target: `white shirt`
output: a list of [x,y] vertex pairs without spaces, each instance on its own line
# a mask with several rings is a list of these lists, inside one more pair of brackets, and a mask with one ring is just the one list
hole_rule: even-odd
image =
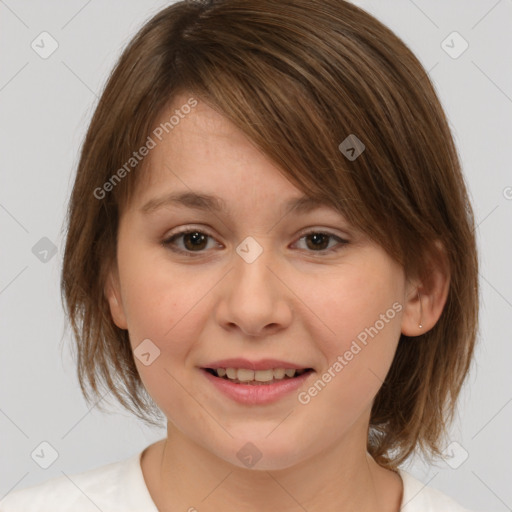
[[[99,512],[158,512],[145,483],[140,463],[142,452],[128,459],[69,476],[64,475],[35,486],[11,492],[0,501],[0,512]],[[403,482],[404,490],[400,512],[468,512],[442,493],[426,486],[406,472],[399,470]]]

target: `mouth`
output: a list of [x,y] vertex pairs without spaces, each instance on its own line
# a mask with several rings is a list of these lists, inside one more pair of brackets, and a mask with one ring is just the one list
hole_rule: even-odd
[[228,381],[234,384],[257,385],[271,385],[280,382],[289,381],[300,377],[306,374],[315,371],[311,368],[271,368],[263,370],[256,370],[244,368],[225,367],[205,368],[202,369],[217,378]]

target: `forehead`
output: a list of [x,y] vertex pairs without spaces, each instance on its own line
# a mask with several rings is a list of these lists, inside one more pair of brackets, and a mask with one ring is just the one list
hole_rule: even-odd
[[172,100],[160,113],[156,118],[155,129],[162,127],[165,133],[162,134],[162,138],[166,139],[182,135],[189,136],[194,133],[197,137],[205,136],[210,136],[214,134],[219,137],[234,137],[238,139],[245,138],[243,134],[228,118],[202,98],[192,93],[183,92],[174,96]]
[[[193,109],[183,109],[192,95],[185,94],[175,98],[171,105],[162,112],[155,123],[155,128],[152,133],[157,133],[154,147],[144,161],[143,170],[144,176],[133,199],[139,208],[148,201],[148,196],[167,194],[168,203],[193,204],[197,206],[200,202],[218,210],[226,209],[226,202],[222,197],[237,198],[242,194],[254,196],[259,195],[261,199],[278,198],[284,195],[297,198],[304,195],[274,163],[249,140],[245,134],[224,116],[199,99]],[[157,205],[154,201],[143,208],[149,211]],[[173,200],[169,195],[176,189],[182,191],[174,194]],[[305,207],[306,203],[302,201],[298,207]],[[168,122],[174,116],[174,124]],[[215,200],[212,196],[219,196]]]

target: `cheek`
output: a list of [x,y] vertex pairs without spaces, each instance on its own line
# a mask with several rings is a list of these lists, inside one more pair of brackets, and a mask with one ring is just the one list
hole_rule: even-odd
[[388,264],[369,268],[357,266],[316,282],[316,290],[323,289],[323,293],[315,293],[308,296],[310,307],[322,321],[315,323],[317,344],[324,357],[324,366],[317,377],[322,381],[317,383],[315,389],[305,390],[304,402],[321,393],[332,403],[344,410],[362,411],[371,404],[372,399],[380,388],[391,365],[401,332],[402,298],[403,276],[400,271]]
[[315,282],[303,287],[309,292],[304,295],[304,301],[319,320],[322,327],[318,332],[322,332],[325,343],[330,352],[348,348],[351,341],[360,336],[363,340],[369,329],[374,334],[376,329],[385,332],[385,338],[389,335],[393,338],[400,334],[400,323],[403,295],[403,277],[400,272],[393,272],[393,268],[378,266],[367,267],[363,265],[354,265],[337,272],[333,272],[320,278],[316,277]]
[[153,251],[125,253],[125,258],[119,261],[120,277],[123,284],[122,291],[122,299],[132,343],[135,344],[143,339],[149,338],[164,344],[175,337],[176,330],[190,324],[189,318],[194,316],[199,310],[197,306],[214,283],[214,279],[205,274],[203,278],[198,278],[192,268],[188,270],[182,268],[178,269],[172,266],[163,253],[155,257]]
[[[183,390],[179,383],[185,383],[189,369],[188,362],[194,359],[191,355],[197,350],[197,341],[201,336],[201,332],[211,313],[212,304],[209,292],[220,279],[206,271],[199,275],[197,270],[191,267],[187,270],[172,268],[168,261],[154,261],[150,264],[133,254],[125,260],[119,272],[124,271],[123,304],[126,313],[129,336],[138,370],[144,385],[159,406],[165,410],[175,410],[182,399]],[[149,352],[150,356],[139,357]],[[148,358],[152,364],[146,365]]]
[[[190,369],[187,364],[200,336],[200,330],[207,317],[205,294],[205,284],[199,284],[192,278],[183,274],[170,276],[168,272],[161,272],[155,265],[150,273],[133,276],[125,290],[126,308],[130,341],[132,346],[138,371],[144,386],[154,401],[170,420],[180,422],[173,415],[186,409],[189,416],[201,417],[184,388]],[[145,359],[140,355],[150,352],[150,364],[145,364]]]

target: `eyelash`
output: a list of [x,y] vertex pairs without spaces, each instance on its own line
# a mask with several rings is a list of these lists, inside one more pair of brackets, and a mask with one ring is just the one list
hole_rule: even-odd
[[[196,229],[188,228],[175,233],[161,242],[162,246],[176,253],[185,255],[189,257],[197,257],[207,251],[205,250],[195,251],[191,251],[180,249],[173,245],[175,240],[188,234],[197,233],[204,235],[214,240],[214,237],[207,232]],[[326,249],[315,251],[314,250],[306,251],[315,254],[322,255],[329,254],[333,252],[336,252],[349,243],[348,241],[332,233],[316,230],[312,230],[302,234],[298,240],[299,241],[312,235],[317,234],[326,236],[339,242],[336,246]]]

